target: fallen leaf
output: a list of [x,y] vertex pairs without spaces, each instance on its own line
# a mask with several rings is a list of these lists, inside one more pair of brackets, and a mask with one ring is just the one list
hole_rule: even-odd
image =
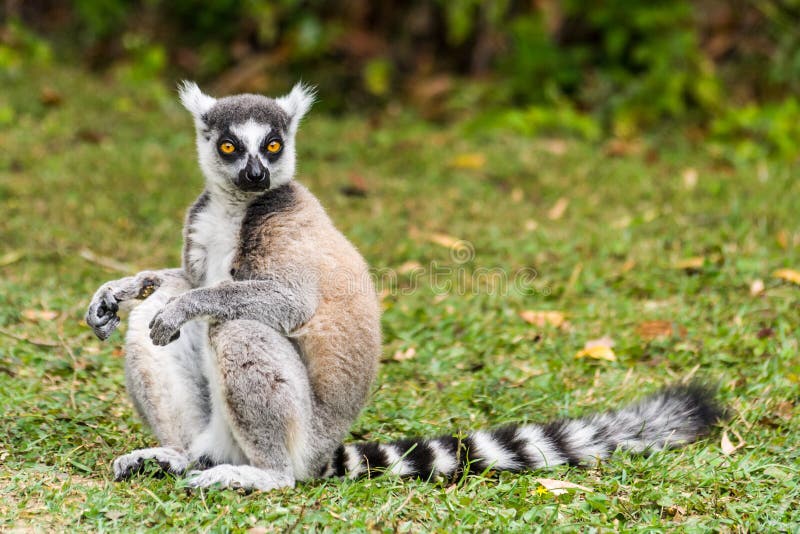
[[642,152],[642,145],[640,141],[620,138],[616,138],[611,140],[606,144],[605,149],[606,154],[613,156],[622,156],[633,155]]
[[530,232],[534,231],[538,228],[538,224],[535,220],[531,219],[529,219],[524,222],[524,226],[525,230]]
[[751,282],[750,287],[750,292],[751,296],[759,296],[763,294],[765,290],[765,285],[762,279],[756,279]]
[[785,250],[789,248],[789,233],[784,229],[782,229],[777,232],[776,237],[776,242],[781,248]]
[[20,250],[13,250],[8,252],[0,257],[0,267],[6,266],[14,263],[18,261],[24,257],[24,252]]
[[788,401],[780,401],[777,406],[775,412],[778,416],[786,421],[790,421],[792,419],[793,415],[794,406],[792,402]]
[[723,453],[728,456],[732,454],[737,450],[743,447],[745,444],[744,440],[737,433],[737,438],[739,439],[739,443],[736,446],[732,443],[728,436],[727,430],[725,430],[722,435],[721,442],[721,449]]
[[558,328],[565,324],[565,314],[559,311],[537,310],[524,310],[519,312],[519,316],[528,323],[541,328],[548,325]]
[[247,530],[245,534],[265,534],[269,531],[266,527],[260,526],[255,526],[257,527],[252,527]]
[[350,175],[348,185],[343,186],[340,190],[345,196],[356,197],[367,197],[368,189],[367,183],[364,177],[354,173]]
[[547,215],[550,220],[557,220],[561,218],[564,214],[569,204],[569,199],[565,197],[560,197],[551,208],[548,212]]
[[420,262],[413,260],[409,260],[400,265],[397,269],[397,272],[402,275],[408,274],[412,272],[424,268]]
[[51,87],[43,87],[40,93],[40,101],[43,105],[48,106],[57,106],[61,104],[63,99],[61,94],[57,91]]
[[682,174],[683,183],[685,188],[689,190],[694,189],[697,183],[698,179],[698,173],[696,169],[690,167],[685,169]]
[[685,328],[670,321],[662,320],[656,320],[652,321],[646,321],[639,324],[636,329],[639,336],[648,341],[654,340],[659,338],[674,337],[684,337],[687,333]]
[[127,513],[117,510],[109,510],[104,513],[105,517],[113,521],[117,520],[125,516],[126,514]]
[[447,248],[452,248],[464,242],[456,237],[441,233],[430,233],[425,236],[427,240],[431,242]]
[[598,345],[588,348],[584,348],[576,353],[575,358],[578,359],[586,357],[599,360],[612,361],[616,361],[616,355],[610,346]]
[[697,270],[702,268],[705,262],[705,258],[701,256],[699,257],[693,257],[682,259],[676,262],[673,266],[675,269],[692,270]]
[[791,269],[780,269],[773,272],[773,276],[780,279],[800,285],[800,271],[795,270]]
[[464,169],[480,169],[485,165],[486,161],[485,155],[478,153],[466,153],[455,156],[450,162],[450,166],[455,168]]
[[590,488],[566,481],[542,478],[537,478],[536,481],[542,486],[555,495],[560,495],[568,492],[566,490],[581,490],[590,493],[594,491]]
[[774,329],[767,327],[763,327],[757,332],[756,337],[759,339],[763,339],[773,337],[774,333]]
[[524,193],[522,189],[520,188],[514,188],[511,192],[511,198],[512,202],[517,203],[521,203],[524,199]]
[[398,350],[391,358],[396,361],[405,361],[410,360],[414,358],[416,354],[416,350],[414,347],[410,347],[404,351]]
[[29,320],[34,321],[52,321],[58,316],[58,312],[50,310],[40,310],[29,309],[22,311],[22,316]]

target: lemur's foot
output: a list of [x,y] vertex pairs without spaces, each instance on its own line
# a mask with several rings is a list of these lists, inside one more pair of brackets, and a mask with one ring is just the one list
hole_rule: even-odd
[[184,454],[174,449],[167,447],[155,447],[153,448],[140,449],[119,457],[113,462],[113,469],[116,481],[121,481],[127,479],[136,474],[142,472],[145,468],[147,461],[151,460],[160,467],[162,471],[176,475],[182,475],[188,468],[190,463],[188,457]]
[[187,485],[192,488],[201,488],[218,487],[222,489],[239,489],[265,491],[286,487],[294,487],[295,481],[291,474],[286,474],[271,470],[267,470],[247,465],[238,465],[222,464],[203,471],[192,471],[188,474]]

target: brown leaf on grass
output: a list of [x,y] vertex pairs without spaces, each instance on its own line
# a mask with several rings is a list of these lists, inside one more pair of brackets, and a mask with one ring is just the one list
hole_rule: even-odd
[[447,234],[441,233],[429,233],[425,235],[425,239],[433,243],[441,246],[447,248],[453,248],[461,245],[465,242],[455,237]]
[[22,316],[29,320],[36,322],[43,321],[51,321],[58,317],[58,312],[50,310],[42,310],[28,309],[22,311]]
[[605,146],[605,151],[607,155],[616,157],[623,156],[634,155],[642,152],[643,146],[641,142],[637,140],[618,138],[613,138]]
[[397,269],[398,274],[404,275],[423,268],[422,264],[415,260],[409,260],[400,265]]
[[733,431],[736,436],[739,440],[739,443],[735,445],[733,444],[728,436],[727,430],[725,430],[722,435],[721,442],[721,449],[723,453],[727,456],[731,455],[736,451],[741,448],[745,446],[745,441],[734,431]]
[[773,277],[777,278],[796,284],[800,285],[800,271],[792,269],[784,268],[786,269],[779,269],[773,272]]
[[776,242],[783,250],[787,250],[789,247],[789,233],[784,229],[782,229],[777,232],[776,237]]
[[569,204],[569,199],[565,197],[560,197],[550,209],[547,214],[548,218],[551,220],[559,220],[564,214]]
[[484,154],[478,153],[464,153],[455,156],[450,162],[450,166],[459,169],[474,169],[472,170],[483,168],[486,162],[486,158]]
[[603,345],[595,345],[578,351],[575,355],[575,359],[588,358],[599,360],[603,360],[612,362],[616,360],[616,355],[611,347]]
[[764,327],[760,329],[759,330],[756,335],[757,339],[764,339],[769,338],[774,336],[774,331],[772,328],[768,327]]
[[698,270],[702,268],[705,262],[705,258],[701,256],[695,257],[686,258],[676,261],[673,266],[676,269],[688,270],[690,271],[694,270]]
[[750,295],[755,297],[763,295],[765,289],[765,285],[762,279],[756,279],[751,282],[750,287]]
[[0,256],[0,267],[6,266],[14,263],[18,261],[24,257],[24,252],[20,250],[13,250]]
[[52,107],[57,106],[61,104],[63,99],[62,95],[58,91],[51,87],[43,87],[40,92],[40,101],[43,105]]
[[392,358],[393,360],[398,361],[405,361],[413,359],[416,355],[416,350],[414,347],[410,347],[404,351],[400,350],[396,351]]
[[592,493],[594,491],[590,488],[566,481],[553,479],[541,478],[536,478],[536,482],[555,495],[560,495],[565,493],[569,490],[579,490]]
[[519,312],[519,316],[528,323],[541,328],[548,325],[558,328],[566,324],[564,313],[559,311],[541,310],[524,310]]
[[524,191],[520,188],[514,188],[511,192],[511,198],[512,202],[517,203],[521,203],[524,199]]
[[775,412],[777,416],[786,421],[791,421],[793,417],[794,405],[791,401],[780,401],[776,407]]
[[636,329],[639,336],[645,340],[650,341],[661,338],[674,337],[684,338],[687,333],[685,328],[670,321],[662,320],[655,320],[653,321],[646,321],[639,324]]
[[368,188],[366,180],[362,175],[354,173],[349,176],[349,183],[340,189],[341,193],[350,197],[358,197],[362,198],[367,196],[368,192]]

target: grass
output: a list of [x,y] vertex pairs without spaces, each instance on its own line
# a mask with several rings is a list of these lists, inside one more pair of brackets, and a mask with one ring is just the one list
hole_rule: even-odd
[[[183,211],[203,186],[194,160],[192,123],[169,89],[149,84],[131,87],[63,68],[27,72],[5,85],[0,104],[14,109],[14,122],[0,130],[0,411],[0,529],[132,531],[141,529],[233,531],[329,530],[426,531],[479,530],[585,530],[794,531],[800,523],[798,383],[800,379],[798,348],[800,288],[770,276],[776,268],[800,267],[797,167],[771,162],[735,167],[671,134],[609,152],[604,146],[560,139],[530,139],[496,133],[476,135],[423,123],[401,113],[372,120],[311,114],[300,131],[299,178],[319,196],[336,222],[378,271],[399,271],[393,287],[384,287],[384,361],[370,403],[352,429],[357,439],[380,439],[574,415],[609,408],[692,374],[720,383],[720,397],[733,409],[728,434],[745,445],[730,456],[722,453],[719,433],[687,448],[646,457],[618,454],[595,469],[568,468],[518,475],[470,476],[454,484],[384,478],[356,481],[315,481],[267,494],[224,491],[188,493],[172,478],[141,477],[122,484],[111,481],[110,461],[130,449],[154,444],[125,395],[121,334],[102,345],[81,321],[90,296],[101,282],[135,270],[179,264]],[[537,271],[526,291],[496,290],[463,282],[488,269],[514,274],[528,268]],[[607,335],[615,339],[616,362],[574,358],[586,341]],[[567,327],[533,326],[518,317],[522,310],[551,310],[566,313]],[[556,496],[542,489],[537,477],[564,479],[593,489]],[[666,320],[675,334],[650,340],[641,323]],[[468,241],[475,253],[464,261],[445,246],[452,237]],[[353,181],[366,183],[366,198],[341,193]],[[61,102],[44,105],[38,94],[47,87],[57,90]],[[690,269],[676,268],[680,261],[702,257],[702,263]],[[764,294],[751,296],[751,282],[763,279]],[[416,266],[439,275],[413,277]]]

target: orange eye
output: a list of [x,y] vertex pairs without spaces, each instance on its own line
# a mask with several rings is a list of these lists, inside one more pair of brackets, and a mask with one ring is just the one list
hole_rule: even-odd
[[273,153],[279,152],[282,146],[280,142],[276,140],[272,140],[266,147],[268,152]]
[[236,147],[230,142],[227,141],[222,143],[219,146],[220,151],[225,154],[231,154],[236,151]]

